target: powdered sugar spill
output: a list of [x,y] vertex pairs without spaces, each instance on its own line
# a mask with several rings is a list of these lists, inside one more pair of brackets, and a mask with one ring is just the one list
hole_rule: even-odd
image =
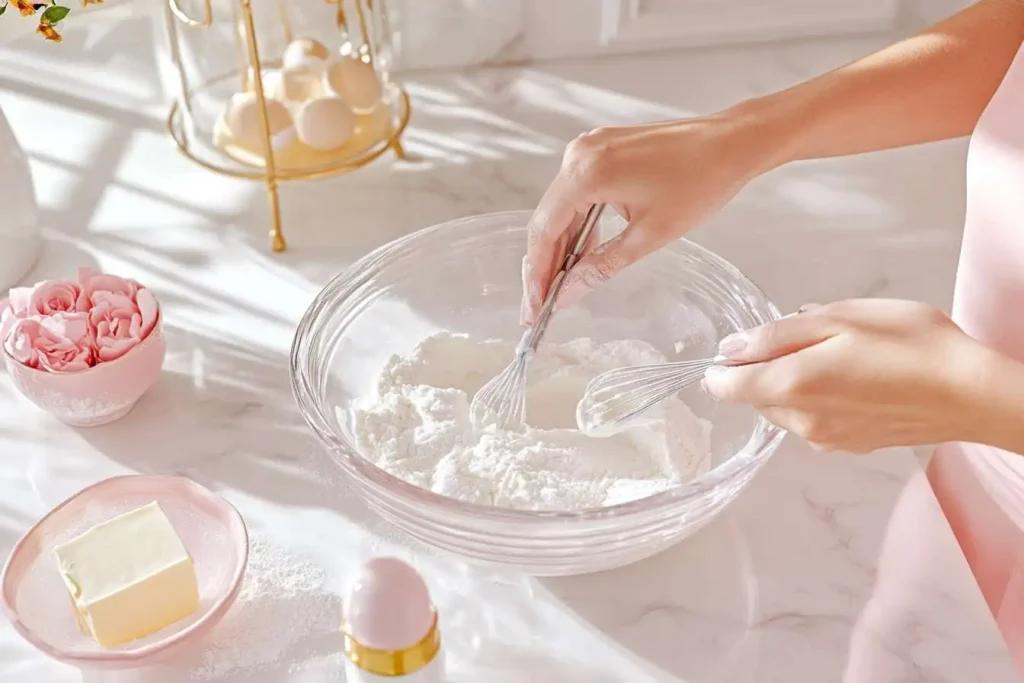
[[574,510],[612,505],[652,495],[703,473],[710,465],[710,423],[695,416],[679,398],[673,398],[649,412],[642,423],[608,438],[596,439],[580,433],[576,427],[576,408],[588,382],[599,373],[622,366],[664,362],[666,357],[644,341],[626,340],[601,343],[585,338],[558,345],[542,345],[529,366],[527,389],[527,429],[521,433],[474,429],[469,418],[469,403],[474,393],[510,361],[516,345],[443,332],[425,339],[409,357],[393,357],[381,372],[375,392],[354,412],[355,432],[363,455],[385,470],[409,483],[441,494],[481,504],[532,510]]
[[248,674],[271,668],[288,670],[288,660],[301,661],[316,654],[316,645],[327,637],[335,649],[339,647],[340,599],[327,588],[325,569],[275,543],[267,537],[256,535],[251,538],[249,562],[244,582],[237,602],[214,630],[199,657],[200,663],[191,670],[191,680],[203,682],[220,681],[229,676],[234,680],[245,680]]

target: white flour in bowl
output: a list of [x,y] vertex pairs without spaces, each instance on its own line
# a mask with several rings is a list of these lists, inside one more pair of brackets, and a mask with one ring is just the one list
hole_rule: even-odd
[[392,357],[379,376],[375,390],[355,411],[354,423],[357,442],[363,455],[386,471],[410,483],[444,495],[484,505],[531,510],[576,510],[613,505],[649,496],[706,472],[710,459],[710,423],[696,417],[678,397],[665,402],[636,425],[608,438],[593,438],[580,433],[576,426],[576,407],[589,380],[606,370],[632,365],[666,361],[663,354],[639,339],[600,343],[585,338],[558,345],[542,345],[529,367],[527,390],[527,429],[522,433],[473,429],[469,417],[469,404],[475,392],[511,360],[516,345],[496,340],[483,341],[442,331],[424,340],[409,357]]

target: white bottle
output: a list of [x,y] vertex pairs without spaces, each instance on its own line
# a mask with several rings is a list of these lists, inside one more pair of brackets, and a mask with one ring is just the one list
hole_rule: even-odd
[[431,601],[427,587],[415,569],[395,558],[373,558],[350,578],[344,601],[342,627],[346,660],[346,680],[350,683],[445,683],[445,669],[437,613]]
[[2,111],[0,111],[0,208],[0,285],[0,299],[7,297],[7,290],[21,281],[35,265],[40,255],[43,241],[40,231],[40,218],[28,161],[12,132]]

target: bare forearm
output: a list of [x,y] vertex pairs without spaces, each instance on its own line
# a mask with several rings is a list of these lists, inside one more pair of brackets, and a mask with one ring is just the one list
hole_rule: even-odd
[[869,56],[787,90],[739,105],[733,113],[751,121],[774,143],[767,165],[772,166],[794,160],[847,155],[969,135],[1024,39],[1024,0],[984,0],[915,36]]

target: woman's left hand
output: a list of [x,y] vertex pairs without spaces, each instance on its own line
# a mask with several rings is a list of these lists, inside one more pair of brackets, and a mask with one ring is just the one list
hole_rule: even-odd
[[971,387],[976,384],[987,350],[964,333],[940,310],[912,301],[863,299],[843,301],[819,307],[722,340],[719,351],[733,362],[747,365],[711,368],[705,376],[705,389],[722,400],[754,405],[771,422],[805,438],[817,449],[864,453],[878,448],[965,440],[977,411]]

